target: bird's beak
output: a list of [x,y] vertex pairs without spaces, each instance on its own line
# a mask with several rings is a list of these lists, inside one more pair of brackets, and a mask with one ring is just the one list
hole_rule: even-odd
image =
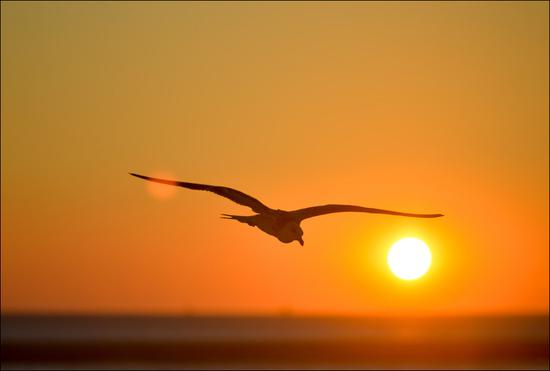
[[298,241],[302,247],[304,244],[304,242],[302,238],[298,239]]

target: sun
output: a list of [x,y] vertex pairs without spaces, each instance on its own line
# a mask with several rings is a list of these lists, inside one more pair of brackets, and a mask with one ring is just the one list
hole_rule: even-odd
[[393,244],[388,253],[387,260],[389,266],[394,275],[404,280],[413,280],[421,277],[429,270],[432,258],[430,250],[426,243],[419,239],[415,238],[403,238]]

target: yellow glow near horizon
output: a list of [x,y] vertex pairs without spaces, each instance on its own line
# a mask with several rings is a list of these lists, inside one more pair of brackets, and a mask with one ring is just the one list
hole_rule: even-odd
[[389,251],[387,258],[388,265],[393,273],[399,278],[406,280],[414,280],[424,275],[430,268],[432,258],[430,250],[425,242],[416,238],[403,238],[393,244]]

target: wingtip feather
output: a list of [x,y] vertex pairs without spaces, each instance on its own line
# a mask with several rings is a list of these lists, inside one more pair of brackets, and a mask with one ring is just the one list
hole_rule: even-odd
[[142,179],[148,179],[148,177],[138,174],[129,172],[131,173],[128,174]]

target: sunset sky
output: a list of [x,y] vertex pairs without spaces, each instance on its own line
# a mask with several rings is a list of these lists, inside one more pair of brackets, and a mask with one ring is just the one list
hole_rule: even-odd
[[[341,2],[266,3],[148,2],[1,2],[1,312],[200,313],[431,315],[549,313],[549,147],[548,2]],[[250,215],[252,211],[213,194],[174,188],[167,193],[131,176],[127,172],[237,188],[273,207],[289,210],[327,203],[345,203],[410,212],[446,214],[439,219],[418,219],[344,212],[303,221],[305,246],[282,243],[255,228],[219,218],[219,213]],[[430,246],[434,260],[427,275],[412,282],[393,277],[385,261],[389,247],[402,237],[419,237]]]

